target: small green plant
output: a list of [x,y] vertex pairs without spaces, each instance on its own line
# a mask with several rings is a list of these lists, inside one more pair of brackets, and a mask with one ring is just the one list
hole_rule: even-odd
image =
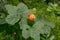
[[[48,38],[44,38],[40,35],[49,35],[52,27],[53,29],[55,25],[54,22],[53,22],[49,20],[42,14],[43,15],[40,14],[39,16],[38,12],[37,14],[35,9],[35,11],[32,9],[28,9],[28,8],[25,4],[21,3],[20,2],[17,6],[9,5],[10,4],[6,5],[5,4],[6,11],[7,9],[8,14],[5,20],[7,21],[5,22],[13,26],[14,25],[17,23],[19,24],[20,28],[22,31],[22,37],[26,40],[30,37],[34,39],[35,40],[40,40],[40,39],[44,40],[48,40]],[[32,21],[29,19],[27,18],[31,18],[28,16],[32,13],[33,13],[35,18],[37,18],[32,20],[34,21]],[[41,37],[42,37],[42,38],[41,39]],[[49,40],[50,40],[50,39],[49,38]],[[52,39],[51,38],[51,40],[52,40]]]

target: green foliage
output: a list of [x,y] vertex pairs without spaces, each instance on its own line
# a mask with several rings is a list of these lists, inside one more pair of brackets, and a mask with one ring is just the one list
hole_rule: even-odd
[[2,24],[6,23],[5,18],[5,14],[4,13],[0,13],[0,24]]
[[[44,16],[42,16],[42,19],[39,20],[37,21],[37,19],[34,21],[35,23],[32,26],[28,25],[29,22],[26,21],[30,21],[28,20],[28,16],[30,13],[34,13],[32,9],[28,9],[28,7],[25,4],[21,3],[17,5],[17,7],[16,6],[12,6],[12,5],[5,5],[6,9],[8,11],[9,14],[8,15],[6,19],[6,21],[8,24],[14,25],[16,22],[18,22],[19,20],[22,20],[19,22],[19,25],[20,25],[20,29],[22,29],[22,36],[27,39],[28,37],[31,37],[34,38],[34,40],[40,40],[40,34],[50,34],[51,28],[54,28],[54,23],[53,23],[51,21],[50,22],[48,20],[46,20],[46,18],[45,19],[43,19]],[[38,17],[36,16],[36,18]],[[53,24],[53,25],[50,25]],[[37,14],[38,15],[38,14]],[[39,15],[40,16],[40,15]]]
[[5,35],[6,32],[4,31],[0,33],[0,40],[14,40],[14,37],[10,35],[6,34],[8,35]]
[[[6,20],[8,23],[13,25],[17,22],[18,22],[21,17],[20,13],[21,14],[27,9],[27,5],[26,7],[22,2],[20,5],[19,3],[17,7],[10,5],[5,5],[6,9],[6,11],[7,9],[9,14],[6,19]],[[22,8],[23,8],[23,9],[22,10]]]
[[[58,32],[60,30],[59,28],[60,28],[60,16],[59,15],[60,15],[60,7],[58,6],[58,4],[54,3],[54,0],[26,0],[25,4],[22,3],[19,3],[19,0],[2,0],[2,1],[0,1],[0,10],[1,12],[0,12],[0,30],[2,28],[2,32],[0,32],[0,40],[53,40],[53,39],[55,40],[59,40],[60,39],[59,34],[60,34],[60,32]],[[34,13],[36,17],[36,20],[35,21],[30,21],[30,20],[28,20],[28,16],[30,13]],[[54,34],[54,36],[52,36],[50,35],[50,31],[52,35]],[[16,32],[16,35],[13,34],[13,32]],[[52,30],[52,32],[51,32],[51,29],[54,28],[54,30]],[[29,7],[34,9],[28,9]],[[5,29],[6,32],[5,33],[3,29]],[[28,7],[26,6],[28,4]],[[55,39],[54,39],[54,36],[55,36]],[[14,7],[13,5],[15,5]],[[24,38],[22,39],[22,37]],[[53,3],[50,2],[53,2]],[[7,23],[7,26],[6,23]],[[14,4],[12,5],[12,4]],[[57,25],[55,26],[55,25]],[[32,37],[30,38],[30,37]],[[7,3],[7,4],[6,4]],[[19,4],[18,3],[19,3]],[[27,3],[27,4],[26,3]],[[53,3],[54,3],[54,4]],[[6,5],[5,4],[6,4]],[[18,5],[17,4],[18,4]],[[25,4],[26,4],[26,5]],[[5,9],[6,8],[6,9]],[[7,13],[7,14],[6,13]],[[5,24],[5,25],[4,24]],[[3,26],[4,25],[4,26]],[[55,28],[54,27],[55,27]],[[57,33],[58,32],[58,33]],[[58,38],[58,39],[57,39]]]
[[11,14],[16,14],[16,6],[10,5],[5,5],[6,10],[8,10],[8,14],[13,15]]

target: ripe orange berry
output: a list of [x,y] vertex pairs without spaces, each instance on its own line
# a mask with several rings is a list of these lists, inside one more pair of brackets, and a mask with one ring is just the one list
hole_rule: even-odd
[[34,21],[36,18],[34,14],[32,13],[28,15],[28,19],[32,21]]
[[16,35],[16,32],[12,33],[15,35]]

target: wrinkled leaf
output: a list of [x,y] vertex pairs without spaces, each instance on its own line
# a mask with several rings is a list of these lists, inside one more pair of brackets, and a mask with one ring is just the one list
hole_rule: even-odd
[[20,3],[17,5],[17,10],[15,10],[19,13],[22,13],[29,8],[25,5],[26,4]]
[[5,18],[6,14],[5,16],[5,13],[0,13],[0,24],[2,24],[6,23]]
[[25,29],[29,28],[29,25],[27,25],[27,20],[28,19],[22,18],[20,22],[19,21],[20,29]]
[[45,33],[41,30],[44,30],[42,28],[44,27],[44,23],[43,23],[40,21],[36,22],[33,26],[37,31],[39,33]]
[[25,14],[22,14],[24,18],[25,16],[27,18],[29,14],[33,13],[35,12],[31,9],[29,9],[23,12]]
[[5,7],[8,12],[8,14],[16,14],[16,6],[10,5],[5,5]]
[[19,15],[8,15],[6,19],[6,22],[9,24],[13,25],[17,22],[19,21],[20,17]]
[[35,39],[33,40],[40,40],[40,34],[35,30],[37,29],[33,29],[33,28],[29,30],[30,34],[31,37]]
[[27,39],[30,35],[29,36],[29,31],[27,30],[22,30],[22,36]]

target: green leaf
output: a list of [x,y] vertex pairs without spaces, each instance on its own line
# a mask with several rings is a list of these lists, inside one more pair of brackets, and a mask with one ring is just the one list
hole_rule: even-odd
[[[44,33],[44,34],[49,34],[51,30],[51,28],[54,28],[54,24],[52,24],[53,22],[49,22],[48,20],[45,19],[41,19],[41,21],[44,24],[44,27],[41,28],[42,32],[41,33],[43,34]],[[43,33],[42,32],[43,32]]]
[[47,25],[52,28],[56,27],[55,26],[55,23],[51,22],[47,22]]
[[40,40],[40,34],[36,31],[37,30],[32,28],[28,31],[30,32],[30,36],[33,38],[35,39],[33,40]]
[[52,29],[48,26],[45,26],[41,29],[43,29],[44,34],[49,34],[51,30]]
[[34,40],[40,40],[40,35],[35,35],[34,38]]
[[5,19],[0,19],[0,24],[2,24],[6,23]]
[[9,24],[13,25],[17,22],[19,21],[20,17],[19,15],[8,15],[6,19],[6,22]]
[[6,14],[5,16],[5,13],[0,13],[0,24],[2,24],[6,23],[5,18]]
[[23,24],[20,28],[23,30],[31,28],[30,27],[30,26],[25,24]]
[[29,8],[23,3],[19,3],[17,6],[17,8],[24,8],[25,10]]
[[54,38],[54,35],[50,37],[49,40],[54,40],[55,36]]
[[44,33],[43,34],[45,33],[41,30],[44,30],[42,29],[44,26],[44,24],[40,21],[39,21],[35,22],[36,23],[32,26],[33,27],[29,29],[30,35],[33,39],[34,37],[34,40],[40,40],[40,33]]
[[28,25],[22,25],[22,29],[29,29],[31,27]]
[[28,18],[28,15],[32,13],[33,13],[35,12],[31,9],[27,9],[29,10],[25,10],[23,13],[25,14],[21,14],[24,16],[22,17]]
[[20,29],[24,30],[22,29],[29,29],[30,27],[27,23],[27,19],[26,18],[22,18],[20,22],[19,21]]
[[51,21],[45,20],[47,19],[43,19],[40,21],[43,21],[41,22],[45,24],[43,25],[50,27],[50,28],[54,28],[55,27],[55,23]]
[[42,32],[43,29],[42,28],[44,27],[44,23],[40,22],[42,21],[38,21],[32,26],[36,29],[35,32],[37,30],[38,33],[40,33],[44,34],[43,30]]
[[29,8],[25,5],[26,4],[20,3],[17,5],[17,11],[18,13],[22,13]]
[[27,30],[22,30],[22,36],[27,39],[30,35],[29,36],[29,31]]
[[5,5],[5,7],[8,12],[8,14],[16,14],[16,6],[10,5]]

